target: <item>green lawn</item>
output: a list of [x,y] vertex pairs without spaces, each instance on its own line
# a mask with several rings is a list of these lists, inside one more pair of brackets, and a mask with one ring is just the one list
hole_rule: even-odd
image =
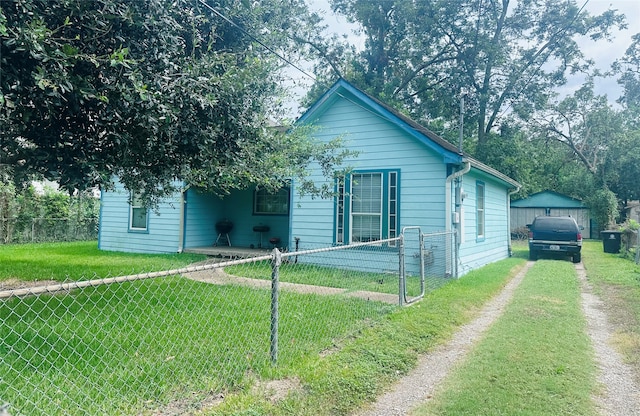
[[148,255],[132,253],[112,252],[98,250],[97,241],[82,241],[78,242],[27,244],[0,245],[0,280],[16,279],[28,281],[45,280],[65,281],[70,280],[84,280],[171,269],[184,266],[191,263],[204,260],[207,256],[191,254]]
[[295,367],[309,355],[330,348],[335,341],[367,325],[365,319],[377,319],[392,310],[391,306],[354,299],[287,293],[280,301],[279,361],[283,364],[274,369],[270,361],[270,291],[236,286],[218,286],[195,282],[177,276],[76,290],[67,295],[31,297],[0,302],[0,397],[30,415],[73,414],[135,414],[177,402],[184,402],[191,406],[210,393],[221,394],[242,390],[252,377],[267,377],[274,372],[286,372]]
[[[527,244],[514,244],[514,257],[483,267],[428,293],[425,299],[405,309],[351,298],[281,292],[279,362],[272,366],[269,357],[269,291],[229,285],[217,286],[190,281],[176,276],[73,291],[69,294],[8,300],[0,303],[0,399],[23,407],[26,414],[52,414],[68,408],[70,414],[152,414],[155,409],[195,409],[200,401],[222,394],[225,400],[203,412],[212,415],[330,415],[349,414],[384,391],[394,381],[415,366],[419,355],[446,341],[458,327],[474,318],[480,309],[525,264]],[[425,414],[595,414],[589,397],[595,388],[593,359],[578,301],[578,288],[572,263],[565,261],[539,260],[530,271],[505,314],[490,330],[466,364],[446,382],[444,389],[429,406],[420,410]],[[583,258],[590,279],[600,294],[616,294],[616,325],[620,328],[619,343],[627,348],[629,362],[639,355],[640,277],[638,266],[617,256],[602,253],[600,242],[585,242]],[[94,245],[67,248],[50,246],[71,261],[70,251],[94,256],[112,276],[107,257],[119,259],[121,268],[136,271],[169,264],[175,268],[177,256],[145,256],[98,252]],[[293,379],[301,386],[277,403],[252,388],[258,380]],[[40,265],[44,245],[38,245],[36,265],[23,267],[28,280],[42,275]],[[13,246],[0,247],[3,280],[19,274],[4,262]],[[58,280],[66,280],[68,267],[56,264],[47,275]],[[316,268],[307,277],[284,273],[284,279],[318,279]],[[89,267],[79,265],[76,274],[87,277]]]
[[580,289],[573,263],[565,261],[539,260],[529,271],[503,314],[489,330],[465,362],[451,374],[433,400],[416,411],[415,415],[570,415],[597,415],[591,396],[596,390],[595,367],[591,345],[585,330],[586,326],[580,303]]
[[586,243],[583,247],[583,262],[587,271],[588,278],[601,298],[605,299],[608,305],[609,321],[614,327],[614,344],[627,360],[633,366],[638,383],[640,383],[640,266],[627,259],[623,259],[619,254],[604,253],[602,242],[596,241]]
[[[353,290],[361,290],[393,294],[398,294],[398,275],[389,273],[378,273],[344,269],[308,264],[283,263],[279,270],[279,279],[283,282],[306,284]],[[247,265],[226,267],[224,272],[234,275],[259,279],[270,279],[272,266],[269,260]],[[406,280],[407,292],[410,296],[416,296],[420,294],[420,276],[408,276]],[[445,278],[425,277],[425,290],[429,291],[437,288],[449,281]]]
[[[477,271],[428,294],[424,302],[401,309],[388,305],[346,297],[309,295],[284,292],[280,296],[279,353],[277,366],[271,363],[269,354],[270,292],[231,285],[217,286],[191,281],[175,276],[121,284],[90,287],[62,294],[4,300],[0,304],[0,398],[27,414],[151,414],[156,409],[195,409],[200,401],[223,395],[224,402],[210,411],[223,414],[341,414],[372,398],[392,380],[413,367],[419,353],[442,341],[461,323],[467,321],[485,300],[497,292],[522,259],[513,258]],[[178,266],[200,258],[187,259],[183,256],[152,256],[99,252],[93,242],[2,247],[2,279],[19,277],[26,280],[84,278]],[[295,378],[305,385],[303,397],[294,397],[275,404],[250,389],[256,380]]]

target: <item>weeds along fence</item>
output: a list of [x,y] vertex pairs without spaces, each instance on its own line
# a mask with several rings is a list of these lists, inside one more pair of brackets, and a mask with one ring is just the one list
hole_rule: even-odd
[[446,247],[453,237],[446,233],[426,235],[413,228],[397,238],[338,247],[307,247],[297,252],[274,252],[259,257],[224,261],[213,259],[185,268],[120,276],[90,276],[34,286],[18,281],[4,282],[0,292],[0,406],[6,403],[5,414],[22,415],[184,414],[215,406],[228,396],[264,386],[266,382],[293,373],[304,362],[334,353],[355,334],[368,328],[399,307],[410,303],[449,280],[448,268],[453,262]]
[[0,218],[0,244],[69,241],[92,240],[97,239],[98,231],[98,220],[94,218],[83,218],[79,219],[71,218],[35,218],[31,219],[9,218]]

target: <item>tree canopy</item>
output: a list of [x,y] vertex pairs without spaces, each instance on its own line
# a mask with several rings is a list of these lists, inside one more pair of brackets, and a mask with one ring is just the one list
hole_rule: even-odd
[[[177,179],[219,194],[254,184],[276,188],[287,178],[298,177],[303,191],[326,193],[304,179],[308,163],[318,162],[328,176],[338,169],[345,155],[338,139],[324,146],[309,141],[306,129],[295,129],[286,134],[270,125],[269,118],[279,116],[284,100],[282,67],[300,58],[316,58],[316,82],[307,97],[307,105],[339,75],[452,141],[458,140],[460,99],[464,97],[464,151],[525,184],[521,196],[547,188],[585,199],[601,195],[592,205],[611,206],[611,191],[622,201],[640,198],[638,174],[640,137],[640,33],[608,73],[599,72],[580,49],[578,38],[607,42],[615,28],[625,28],[625,18],[613,9],[592,16],[575,0],[423,0],[330,0],[333,9],[361,27],[366,46],[359,52],[348,41],[324,36],[322,19],[308,9],[303,0],[142,0],[3,0],[0,6],[0,179],[26,184],[34,175],[55,181],[68,190],[110,186],[114,174],[131,190],[141,191],[151,202],[174,189]],[[594,79],[617,76],[623,92],[615,108],[606,97],[594,93]],[[587,79],[582,87],[560,95],[558,90],[576,73]]]
[[[320,74],[318,86],[337,76],[343,76],[364,90],[424,124],[448,140],[458,142],[460,103],[464,98],[464,147],[466,152],[524,184],[519,196],[549,188],[588,201],[607,215],[611,212],[612,191],[623,201],[640,195],[632,175],[640,161],[630,149],[637,149],[639,80],[639,35],[611,71],[601,72],[580,48],[581,38],[604,43],[612,38],[615,29],[626,28],[625,16],[611,8],[598,15],[591,15],[585,9],[586,3],[573,0],[533,1],[498,0],[428,0],[415,2],[396,0],[374,2],[366,0],[331,0],[332,9],[360,27],[365,41],[363,51],[347,53],[339,64],[327,65],[321,62],[315,70]],[[619,101],[625,111],[614,108],[608,98],[594,93],[594,80],[600,77],[611,77],[617,75],[625,91]],[[587,80],[581,88],[563,90],[577,75]],[[309,103],[318,95],[319,87],[311,90],[307,98]]]
[[[56,181],[66,190],[83,189],[94,186],[109,187],[115,174],[128,187],[155,199],[173,190],[176,178],[224,195],[230,189],[254,184],[275,185],[294,171],[302,172],[292,161],[304,164],[321,157],[324,162],[337,162],[340,156],[336,146],[314,147],[305,142],[301,133],[294,142],[269,125],[269,117],[278,115],[282,97],[278,70],[283,64],[271,51],[293,56],[301,51],[292,33],[302,38],[319,24],[319,19],[308,11],[302,0],[271,0],[258,3],[231,1],[156,0],[135,1],[121,0],[9,0],[0,2],[0,124],[0,163],[19,184],[28,181],[34,175]],[[251,33],[257,31],[264,43],[260,45]]]
[[[477,156],[483,159],[489,151],[487,144],[491,135],[510,117],[516,115],[526,118],[541,108],[558,87],[566,83],[568,74],[591,71],[592,63],[586,60],[577,43],[577,38],[583,35],[597,40],[607,38],[613,28],[624,25],[624,17],[610,10],[592,17],[573,0],[561,1],[459,0],[402,1],[332,0],[333,9],[360,25],[366,40],[364,50],[343,64],[342,74],[370,93],[404,110],[415,119],[431,125],[445,119],[447,125],[455,124],[458,117],[458,102],[462,93],[466,96],[465,118],[475,143]],[[324,70],[325,77],[336,76]]]

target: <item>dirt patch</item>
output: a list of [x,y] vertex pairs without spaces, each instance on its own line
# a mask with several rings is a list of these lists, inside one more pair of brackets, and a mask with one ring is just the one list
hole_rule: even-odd
[[[203,397],[201,393],[193,393],[193,397],[174,401],[150,413],[154,416],[160,416],[191,415],[205,413],[209,410],[213,409],[223,403],[225,396],[223,393],[217,393],[211,392]],[[263,381],[256,381],[251,390],[251,395],[255,397],[261,397],[270,402],[276,403],[286,398],[292,392],[300,391],[302,387],[300,380],[296,378],[288,378],[284,379]]]
[[272,380],[257,383],[252,389],[252,394],[264,397],[271,402],[274,403],[285,399],[290,392],[299,391],[303,388],[302,387],[300,380],[296,378],[286,378],[288,379]]
[[21,289],[32,288],[43,286],[55,285],[61,283],[53,280],[46,280],[26,281],[18,279],[12,278],[6,280],[0,281],[0,291]]
[[153,416],[167,416],[188,415],[192,415],[203,410],[217,406],[224,400],[224,395],[220,393],[211,393],[201,398],[199,393],[193,393],[194,398],[173,401],[159,409],[154,410],[151,414]]
[[[397,295],[366,291],[350,291],[345,289],[284,282],[280,282],[279,286],[281,290],[304,294],[335,295],[340,295],[358,298],[373,301],[377,301],[397,305],[399,302]],[[219,285],[227,285],[232,284],[246,286],[255,288],[270,289],[272,284],[270,280],[265,280],[241,277],[227,274],[221,268],[212,269],[186,273],[183,274],[184,277],[197,281]]]

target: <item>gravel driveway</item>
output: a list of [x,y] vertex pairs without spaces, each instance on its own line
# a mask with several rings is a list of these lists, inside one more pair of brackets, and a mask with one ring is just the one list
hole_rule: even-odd
[[[500,294],[486,305],[475,320],[460,328],[448,343],[421,357],[416,368],[396,384],[390,391],[383,395],[367,409],[356,413],[357,416],[390,416],[409,415],[412,408],[430,399],[441,381],[445,378],[454,365],[466,356],[475,343],[499,316],[510,301],[514,292],[534,262],[529,261],[523,269],[508,283]],[[623,362],[620,356],[608,343],[613,331],[607,324],[606,316],[602,309],[602,303],[592,292],[590,286],[587,282],[585,269],[581,263],[576,266],[582,289],[582,304],[587,323],[587,328],[596,356],[596,361],[599,369],[598,380],[603,386],[601,394],[594,398],[602,416],[631,416],[640,415],[640,389],[634,382],[630,368]]]
[[629,366],[624,363],[620,354],[611,346],[610,341],[614,329],[608,324],[607,317],[603,309],[603,303],[592,291],[591,285],[587,281],[587,275],[582,263],[576,265],[577,270],[582,289],[582,304],[584,313],[587,320],[587,330],[596,354],[596,362],[599,369],[598,380],[603,386],[602,394],[594,397],[602,415],[619,416],[631,416],[640,415],[640,387],[634,381],[633,374]]

